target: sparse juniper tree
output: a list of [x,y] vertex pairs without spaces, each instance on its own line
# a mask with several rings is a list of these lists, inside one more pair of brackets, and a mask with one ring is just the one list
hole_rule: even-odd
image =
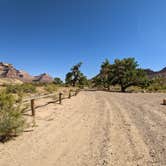
[[81,62],[77,64],[72,67],[71,70],[73,77],[73,81],[72,79],[73,85],[74,86],[76,86],[76,83],[78,83],[80,79],[83,74],[81,73],[80,68],[82,64],[82,62]]
[[57,78],[54,78],[54,84],[58,84],[59,85],[63,84],[63,82],[59,77],[55,77]]
[[77,85],[79,85],[85,83],[86,78],[80,70],[80,68],[82,64],[82,62],[81,62],[77,64],[72,67],[70,72],[66,74],[66,80],[65,78],[66,84],[67,84],[71,85],[75,87]]
[[138,86],[143,87],[147,85],[148,81],[146,74],[143,70],[138,68],[138,64],[135,60],[134,58],[126,58],[121,60],[117,59],[116,59],[113,65],[111,65],[111,83],[112,85],[116,85],[116,84],[120,85],[122,93],[123,92],[125,92],[128,87],[133,86]]

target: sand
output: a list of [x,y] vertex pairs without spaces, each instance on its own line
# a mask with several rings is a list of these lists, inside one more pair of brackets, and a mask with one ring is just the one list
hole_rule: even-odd
[[[147,166],[166,166],[166,106],[161,104],[162,99],[166,97],[166,94],[152,94],[134,93],[129,94],[100,92],[93,92],[87,91],[85,92],[81,92],[75,97],[63,101],[62,105],[55,104],[51,104],[41,107],[36,110],[36,119],[35,117],[36,126],[28,129],[20,136],[4,144],[0,144],[0,166]],[[38,100],[38,104],[44,105],[47,99]],[[33,121],[32,117],[28,117],[29,121]]]

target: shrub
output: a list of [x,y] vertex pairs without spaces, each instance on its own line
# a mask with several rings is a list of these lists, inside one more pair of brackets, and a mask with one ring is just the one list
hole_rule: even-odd
[[58,85],[62,85],[63,83],[63,82],[60,78],[56,77],[55,79],[54,77],[54,82],[53,83]]
[[7,93],[18,93],[16,94],[25,93],[35,93],[36,91],[36,87],[33,85],[29,83],[24,83],[26,84],[18,85],[8,85],[6,89]]
[[151,92],[158,91],[162,91],[160,92],[165,91],[166,91],[166,78],[162,77],[156,77],[152,79],[150,85],[147,89],[147,90]]
[[57,86],[54,84],[46,84],[45,86],[45,90],[50,93],[56,91],[57,91]]
[[6,91],[4,91],[0,93],[0,141],[4,142],[8,140],[14,136],[16,136],[21,132],[23,131],[23,126],[24,128],[25,121],[22,114],[23,109],[21,107],[21,102],[17,103],[16,104],[16,100],[13,95],[6,93]]

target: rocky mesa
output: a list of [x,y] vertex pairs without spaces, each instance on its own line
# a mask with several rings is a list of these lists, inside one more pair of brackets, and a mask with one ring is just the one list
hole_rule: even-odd
[[18,70],[11,64],[0,62],[0,78],[4,78],[17,79],[23,82],[34,82],[47,83],[51,83],[53,80],[53,78],[49,75],[45,73],[42,74],[38,76],[32,76],[28,73],[22,70]]

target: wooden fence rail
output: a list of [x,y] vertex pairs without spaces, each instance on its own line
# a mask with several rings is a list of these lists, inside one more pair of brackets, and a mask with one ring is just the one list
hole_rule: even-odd
[[[37,108],[40,106],[35,107],[35,102],[36,100],[45,98],[54,97],[54,101],[48,102],[50,103],[54,103],[59,102],[59,104],[62,104],[62,100],[66,99],[68,98],[69,100],[72,96],[76,96],[79,92],[81,90],[77,89],[75,90],[69,90],[69,92],[67,96],[66,96],[62,93],[61,92],[58,94],[50,94],[46,95],[36,96],[29,98],[23,99],[23,102],[24,104],[30,102],[31,111],[31,115],[34,116],[36,115],[35,108]],[[73,95],[72,93],[73,91]]]

